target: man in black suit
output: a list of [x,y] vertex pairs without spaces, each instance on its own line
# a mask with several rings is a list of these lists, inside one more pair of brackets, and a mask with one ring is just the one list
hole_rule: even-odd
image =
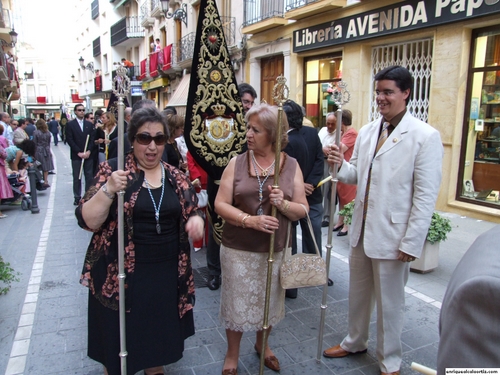
[[52,120],[47,123],[50,133],[52,133],[54,141],[54,145],[57,146],[58,144],[58,139],[59,131],[60,127],[58,121],[55,120],[55,116],[50,119]]
[[[78,205],[78,203],[81,198],[81,187],[80,170],[83,161],[83,174],[85,177],[85,191],[91,186],[93,175],[93,163],[90,157],[91,151],[94,146],[94,140],[95,136],[94,125],[90,122],[84,120],[85,110],[84,104],[77,104],[74,108],[76,118],[68,123],[66,129],[66,138],[71,150],[71,156],[73,175],[73,183],[74,205]],[[86,141],[88,136],[88,142]],[[85,147],[87,143],[87,149]]]

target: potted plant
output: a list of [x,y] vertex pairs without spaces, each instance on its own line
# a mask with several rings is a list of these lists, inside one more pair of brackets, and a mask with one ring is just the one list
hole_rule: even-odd
[[447,240],[447,235],[452,229],[450,220],[442,216],[438,213],[434,211],[422,252],[421,257],[412,262],[410,268],[411,271],[421,273],[426,273],[432,271],[438,266],[439,256],[439,242]]

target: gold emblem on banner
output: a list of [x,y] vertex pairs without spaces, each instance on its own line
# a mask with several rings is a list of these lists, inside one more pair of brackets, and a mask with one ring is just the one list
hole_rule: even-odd
[[195,98],[192,109],[191,130],[189,134],[190,140],[199,156],[214,166],[224,168],[233,157],[242,153],[246,142],[244,117],[236,81],[235,81],[228,49],[221,47],[226,45],[224,31],[213,0],[208,0],[204,15],[203,29],[201,30],[200,49],[196,72],[195,72],[198,82],[194,90]]

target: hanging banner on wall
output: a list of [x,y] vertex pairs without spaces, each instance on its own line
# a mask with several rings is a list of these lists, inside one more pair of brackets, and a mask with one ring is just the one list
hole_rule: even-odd
[[463,0],[459,1],[443,0],[423,1],[410,0],[370,11],[297,30],[293,34],[293,53],[301,52],[326,47],[413,30],[485,16],[489,16],[500,12],[500,0]]

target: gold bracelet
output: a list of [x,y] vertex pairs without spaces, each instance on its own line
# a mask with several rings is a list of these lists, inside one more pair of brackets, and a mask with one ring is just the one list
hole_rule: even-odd
[[290,202],[287,200],[283,200],[282,205],[283,207],[280,206],[280,210],[283,215],[286,215],[290,207]]
[[236,221],[236,222],[240,224],[241,227],[241,223],[240,218],[244,213],[242,210],[238,215]]
[[248,214],[245,215],[247,216],[244,216],[241,222],[241,226],[244,230],[246,228],[245,221],[251,216]]

